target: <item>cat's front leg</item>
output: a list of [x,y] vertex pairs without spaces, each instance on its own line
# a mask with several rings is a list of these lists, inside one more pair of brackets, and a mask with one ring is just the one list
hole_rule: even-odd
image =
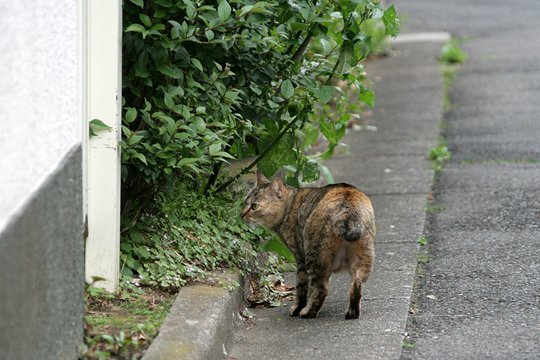
[[308,276],[306,271],[305,264],[298,262],[297,269],[297,279],[296,292],[295,303],[291,306],[290,311],[290,316],[298,316],[307,303],[309,283],[308,282]]

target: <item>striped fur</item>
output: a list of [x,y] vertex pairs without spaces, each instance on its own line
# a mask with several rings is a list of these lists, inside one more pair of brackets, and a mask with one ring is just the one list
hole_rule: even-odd
[[374,259],[374,241],[376,229],[372,205],[368,197],[353,186],[346,184],[336,184],[318,188],[306,188],[298,189],[286,186],[280,177],[275,177],[270,181],[258,172],[256,185],[246,197],[242,217],[246,223],[263,226],[274,231],[280,236],[295,255],[297,262],[297,289],[296,300],[290,311],[291,316],[300,316],[306,318],[316,317],[324,302],[328,292],[328,281],[333,272],[348,270],[353,279],[349,290],[349,307],[345,315],[347,319],[358,318],[360,311],[360,301],[362,294],[362,287],[371,272]]

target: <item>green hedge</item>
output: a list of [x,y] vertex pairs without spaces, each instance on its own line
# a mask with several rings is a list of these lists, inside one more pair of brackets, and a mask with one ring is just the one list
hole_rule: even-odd
[[[128,0],[124,2],[123,75],[122,178],[124,211],[149,203],[158,191],[172,180],[190,183],[192,189],[203,192],[227,181],[220,174],[221,164],[233,159],[258,156],[258,167],[268,176],[285,165],[294,170],[289,181],[293,183],[314,181],[319,177],[319,160],[330,156],[344,134],[350,115],[345,111],[336,118],[328,118],[326,112],[340,108],[346,97],[334,84],[333,79],[345,80],[359,88],[359,100],[373,107],[374,95],[364,84],[365,74],[360,62],[370,54],[374,29],[384,26],[386,35],[396,36],[399,24],[393,5],[385,9],[377,0],[309,1],[288,0],[256,1],[247,0],[219,1]],[[308,151],[321,133],[328,141],[328,148],[317,153]]]

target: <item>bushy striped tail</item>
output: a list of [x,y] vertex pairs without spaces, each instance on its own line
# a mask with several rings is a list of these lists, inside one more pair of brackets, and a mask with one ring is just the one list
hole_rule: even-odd
[[369,229],[372,220],[370,214],[365,214],[358,209],[345,208],[335,221],[336,232],[347,242],[353,242],[362,238]]

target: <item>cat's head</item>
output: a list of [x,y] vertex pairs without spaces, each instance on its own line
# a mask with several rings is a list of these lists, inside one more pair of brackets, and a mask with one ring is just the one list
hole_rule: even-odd
[[285,185],[281,176],[276,176],[269,180],[265,176],[258,171],[256,184],[245,198],[244,205],[241,215],[243,220],[250,225],[261,225],[271,230],[280,223],[283,217],[285,209],[286,201],[290,191]]

